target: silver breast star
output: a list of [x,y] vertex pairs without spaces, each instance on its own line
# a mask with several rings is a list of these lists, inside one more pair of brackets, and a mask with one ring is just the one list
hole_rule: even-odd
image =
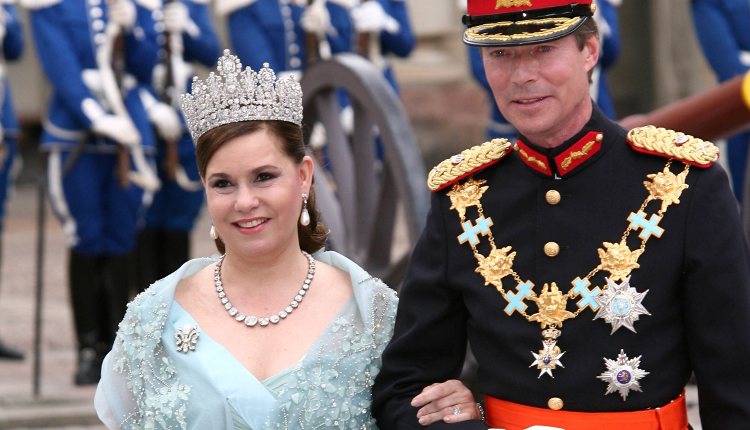
[[611,334],[623,326],[634,332],[633,323],[638,320],[640,315],[651,315],[641,303],[648,291],[640,293],[629,284],[630,277],[627,277],[619,284],[606,277],[607,287],[597,300],[600,306],[598,312],[593,319],[603,318],[608,323],[612,324],[612,329]]
[[604,358],[607,370],[596,377],[609,384],[608,385],[605,395],[618,391],[625,402],[630,390],[641,392],[639,380],[650,373],[639,368],[641,356],[631,359],[621,350],[616,361]]

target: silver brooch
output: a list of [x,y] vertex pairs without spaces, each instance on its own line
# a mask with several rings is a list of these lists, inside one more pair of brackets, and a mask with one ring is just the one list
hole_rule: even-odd
[[623,326],[634,332],[633,323],[638,320],[640,315],[651,315],[641,303],[648,291],[640,293],[629,284],[630,277],[626,277],[620,285],[606,277],[608,286],[598,299],[599,309],[594,319],[603,318],[608,323],[612,325],[611,335],[618,329]]
[[631,359],[621,350],[616,360],[604,358],[607,370],[596,377],[609,384],[608,385],[605,395],[618,391],[625,402],[630,390],[641,392],[639,380],[650,373],[639,368],[641,356]]
[[178,352],[186,353],[190,351],[194,351],[196,349],[196,345],[200,335],[196,327],[190,324],[187,324],[184,326],[175,333],[176,344]]

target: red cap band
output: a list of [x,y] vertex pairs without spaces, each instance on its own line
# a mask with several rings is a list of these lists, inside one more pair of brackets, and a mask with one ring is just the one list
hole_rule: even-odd
[[575,1],[567,0],[468,0],[467,9],[468,16],[475,16],[494,15],[535,10],[572,5],[575,4],[591,4],[593,0],[579,0]]

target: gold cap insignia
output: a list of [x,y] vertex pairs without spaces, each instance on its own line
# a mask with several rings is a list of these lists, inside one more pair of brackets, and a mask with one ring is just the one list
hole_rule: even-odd
[[506,8],[518,7],[523,6],[532,6],[531,0],[497,0],[496,4],[495,9]]

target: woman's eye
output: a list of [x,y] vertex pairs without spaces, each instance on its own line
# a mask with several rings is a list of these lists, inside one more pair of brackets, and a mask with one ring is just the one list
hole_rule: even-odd
[[256,178],[256,182],[264,182],[275,178],[277,176],[267,172],[263,172],[259,174],[258,174]]
[[231,184],[228,180],[224,179],[217,179],[210,185],[214,188],[225,188],[230,186]]

